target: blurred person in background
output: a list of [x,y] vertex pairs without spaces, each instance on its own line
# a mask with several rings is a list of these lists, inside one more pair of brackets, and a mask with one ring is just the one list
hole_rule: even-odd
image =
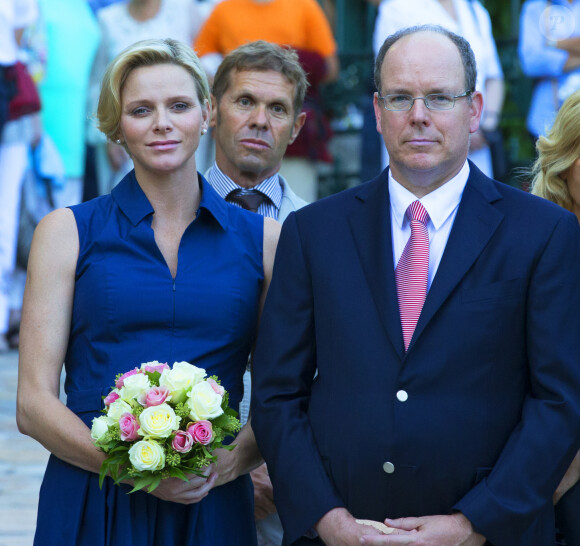
[[[574,213],[580,223],[580,90],[570,95],[565,101],[559,111],[551,128],[545,136],[540,136],[536,144],[538,157],[533,167],[532,193],[548,200]],[[580,477],[580,450],[556,491],[553,499],[555,506],[557,526],[567,545],[572,546],[580,544],[580,485],[578,481]]]
[[[504,82],[502,70],[493,36],[491,22],[488,12],[478,0],[383,0],[379,5],[374,34],[374,49],[376,55],[385,39],[402,28],[424,24],[432,24],[439,25],[467,39],[474,53],[477,66],[477,76],[476,89],[482,93],[484,101],[484,109],[478,131],[471,135],[469,159],[473,161],[483,173],[490,177],[501,177],[506,173],[494,172],[491,146],[496,145],[495,151],[499,162],[503,151],[498,130],[504,98]],[[388,156],[383,146],[383,169],[388,164]]]
[[520,17],[519,48],[519,55],[523,72],[535,81],[531,102],[527,118],[527,128],[534,140],[548,131],[563,101],[574,91],[580,88],[580,12],[580,0],[527,0],[523,5]]
[[[210,93],[205,73],[190,46],[169,39],[140,41],[126,49],[110,64],[104,76],[98,111],[99,126],[110,140],[121,140],[131,155],[135,167],[109,194],[69,208],[53,211],[40,222],[33,239],[23,309],[17,404],[18,429],[39,441],[51,454],[40,492],[35,546],[119,545],[202,546],[238,544],[246,546],[256,545],[251,482],[247,473],[261,462],[249,422],[234,439],[235,450],[216,450],[217,462],[207,467],[206,477],[165,478],[151,494],[143,490],[131,493],[130,483],[115,484],[108,476],[100,488],[98,472],[106,455],[91,442],[91,422],[102,412],[104,396],[116,375],[132,363],[147,362],[156,357],[166,361],[188,361],[218,376],[229,393],[230,406],[237,407],[243,394],[243,375],[254,341],[259,315],[268,287],[279,230],[278,223],[227,204],[197,171],[195,151],[208,126],[210,115]],[[64,361],[66,406],[59,399],[59,383]]]
[[[87,104],[87,161],[83,197],[85,201],[94,197],[108,193],[132,168],[132,163],[123,146],[114,142],[107,141],[97,128],[94,119],[99,93],[99,85],[107,64],[124,49],[135,42],[145,39],[170,37],[184,43],[191,44],[203,22],[204,12],[194,0],[130,0],[126,2],[118,2],[98,10],[97,19],[100,31],[100,43],[91,71]],[[202,170],[210,165],[201,163],[197,166]]]
[[18,342],[18,318],[14,315],[11,319],[11,297],[12,277],[16,261],[17,229],[19,218],[21,187],[28,164],[28,154],[30,145],[39,138],[40,128],[37,114],[25,115],[16,119],[9,120],[9,101],[15,93],[14,83],[8,74],[18,60],[22,61],[20,50],[20,45],[24,31],[29,26],[37,19],[38,11],[36,0],[3,0],[0,4],[0,208],[0,352],[16,347]]
[[62,207],[79,203],[82,197],[82,185],[85,161],[86,99],[90,70],[98,44],[98,28],[93,14],[87,2],[76,0],[38,0],[42,18],[45,26],[48,56],[44,78],[39,87],[43,105],[42,119],[44,131],[51,137],[64,163],[66,177],[64,185],[54,195],[56,207]]
[[211,80],[223,57],[236,48],[248,42],[263,40],[295,49],[309,78],[310,87],[305,100],[304,108],[307,118],[301,133],[293,144],[288,147],[280,172],[290,183],[294,191],[303,199],[310,202],[318,198],[318,175],[316,161],[332,161],[327,145],[331,135],[320,96],[320,85],[336,80],[339,72],[339,63],[336,43],[326,15],[316,0],[223,0],[214,9],[201,29],[194,46]]

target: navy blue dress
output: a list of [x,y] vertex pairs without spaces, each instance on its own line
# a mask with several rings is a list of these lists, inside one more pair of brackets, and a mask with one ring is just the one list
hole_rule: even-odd
[[[174,279],[156,243],[151,225],[153,209],[131,171],[110,194],[72,208],[78,228],[80,245],[69,343],[65,362],[67,406],[89,426],[102,408],[102,396],[108,393],[116,375],[151,360],[163,362],[188,361],[218,376],[230,394],[230,406],[237,408],[243,393],[242,377],[256,330],[260,294],[263,282],[263,217],[226,204],[203,178],[199,177],[202,196],[196,218],[185,231],[179,246],[177,274]],[[143,492],[128,494],[129,486],[115,486],[109,477],[99,489],[98,475],[68,464],[51,455],[41,489],[35,545],[76,546],[106,546],[256,545],[251,482],[248,475],[214,489],[199,503],[187,506],[162,500]]]

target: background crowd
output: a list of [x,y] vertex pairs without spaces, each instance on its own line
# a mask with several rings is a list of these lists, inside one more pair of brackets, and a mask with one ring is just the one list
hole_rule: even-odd
[[[247,41],[264,40],[294,48],[310,82],[303,107],[307,119],[297,138],[289,144],[280,172],[302,201],[313,202],[324,194],[320,186],[321,174],[344,159],[333,154],[332,142],[347,127],[361,142],[356,176],[344,186],[363,182],[362,176],[376,176],[389,162],[377,132],[369,93],[362,94],[347,112],[333,110],[327,101],[341,76],[341,53],[336,35],[336,20],[342,16],[334,2],[311,0],[50,0],[2,0],[0,12],[0,351],[18,348],[20,312],[31,234],[38,221],[50,210],[73,205],[110,192],[134,166],[122,142],[107,139],[97,128],[96,113],[102,78],[108,63],[131,43],[148,38],[172,38],[194,47],[211,85],[224,57]],[[564,102],[576,113],[580,84],[580,0],[525,0],[519,16],[518,65],[533,89],[525,123],[534,152],[527,171],[509,169],[507,145],[501,129],[507,79],[494,38],[494,25],[485,3],[474,0],[366,0],[375,16],[372,46],[375,56],[386,37],[407,26],[436,23],[468,39],[474,52],[478,71],[476,88],[484,94],[484,109],[480,128],[471,138],[470,158],[486,175],[524,189],[533,180],[532,191],[576,213],[580,222],[580,132],[576,116],[563,111],[555,125],[554,121]],[[16,113],[9,107],[16,94],[15,64],[25,65],[40,98],[40,108]],[[208,127],[208,135],[200,141],[195,153],[197,170],[203,174],[213,167],[216,158],[215,127]]]

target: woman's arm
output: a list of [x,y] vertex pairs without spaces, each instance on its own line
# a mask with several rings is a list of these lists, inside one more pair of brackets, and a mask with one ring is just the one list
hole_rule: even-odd
[[60,377],[68,342],[75,282],[75,272],[79,249],[77,229],[73,214],[69,209],[59,209],[46,216],[39,224],[35,232],[31,247],[25,293],[23,303],[20,342],[17,405],[17,423],[20,431],[36,439],[48,450],[64,461],[89,471],[98,472],[104,456],[92,443],[89,430],[84,423],[59,400]]
[[[88,471],[98,473],[105,454],[95,447],[90,436],[90,429],[59,400],[60,376],[68,343],[75,283],[75,272],[79,249],[77,229],[73,214],[69,209],[60,209],[49,214],[40,223],[36,230],[31,247],[22,313],[17,404],[17,422],[19,430],[37,440],[49,451],[64,461]],[[188,483],[174,478],[163,480],[153,495],[165,500],[187,504],[198,502],[207,495],[213,486],[217,476],[214,472],[209,479],[192,475]],[[210,466],[207,470],[208,476],[214,469]]]

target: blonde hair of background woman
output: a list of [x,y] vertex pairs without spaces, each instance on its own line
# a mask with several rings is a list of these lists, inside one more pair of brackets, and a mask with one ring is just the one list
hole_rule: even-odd
[[108,66],[103,76],[97,112],[99,128],[112,142],[119,137],[121,114],[121,91],[130,73],[137,68],[162,64],[171,64],[183,67],[194,79],[197,91],[198,99],[202,105],[206,99],[211,109],[210,91],[207,78],[198,58],[192,48],[176,40],[170,39],[150,39],[137,42],[126,48],[113,59]]
[[572,202],[566,181],[562,176],[580,156],[580,90],[570,95],[565,101],[558,112],[552,127],[545,136],[540,136],[536,144],[538,157],[533,166],[532,171],[533,178],[532,185],[532,193],[549,200],[568,210],[572,210]]

